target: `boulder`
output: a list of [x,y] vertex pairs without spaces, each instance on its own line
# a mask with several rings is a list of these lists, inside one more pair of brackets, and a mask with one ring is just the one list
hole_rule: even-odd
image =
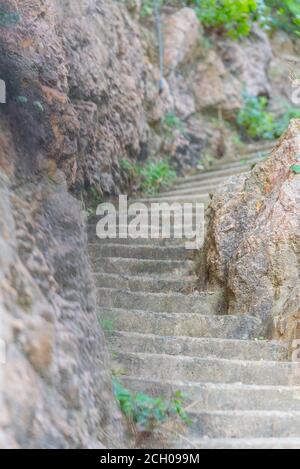
[[260,318],[265,326],[266,333],[285,338],[290,338],[296,334],[296,326],[300,303],[299,289],[300,283],[300,175],[290,168],[299,162],[300,154],[300,120],[292,120],[288,129],[279,141],[268,159],[256,165],[251,172],[232,178],[227,186],[218,190],[210,205],[211,217],[205,249],[206,255],[208,279],[210,286],[223,288],[228,304],[228,313],[239,315],[248,314]]
[[199,37],[199,32],[200,26],[199,21],[194,10],[190,8],[186,7],[169,16],[167,16],[164,22],[164,62],[167,75],[175,70],[180,65],[187,61],[194,54],[196,47],[200,45]]
[[220,109],[229,112],[234,112],[241,108],[242,104],[242,85],[239,80],[228,72],[220,56],[212,49],[205,60],[198,65],[195,73],[191,80],[192,84],[192,88],[195,96],[197,111],[203,111],[213,109],[217,110]]

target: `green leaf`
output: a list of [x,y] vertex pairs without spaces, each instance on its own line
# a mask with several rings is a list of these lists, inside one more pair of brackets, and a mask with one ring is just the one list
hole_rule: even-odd
[[34,101],[33,103],[34,107],[38,110],[36,111],[43,112],[44,112],[44,107],[40,101]]
[[294,173],[299,174],[300,172],[300,165],[295,164],[290,167],[290,168]]
[[25,96],[17,96],[16,101],[20,104],[27,104],[28,102],[28,98]]

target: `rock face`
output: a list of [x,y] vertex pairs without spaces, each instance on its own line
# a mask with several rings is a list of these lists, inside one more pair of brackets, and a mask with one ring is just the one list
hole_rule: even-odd
[[[228,150],[224,128],[214,121],[219,111],[232,115],[241,105],[240,92],[244,81],[254,94],[268,94],[269,79],[267,71],[271,51],[266,36],[257,34],[230,49],[227,41],[216,39],[214,44],[205,45],[194,11],[188,8],[164,12],[166,73],[164,91],[160,96],[157,84],[159,76],[154,23],[150,28],[138,22],[141,0],[116,2],[112,0],[6,0],[1,7],[7,12],[18,13],[19,21],[6,27],[0,24],[0,79],[6,81],[8,103],[0,107],[0,359],[5,345],[6,364],[0,366],[0,447],[61,447],[68,448],[122,446],[123,433],[118,409],[112,394],[109,357],[98,320],[89,265],[86,254],[86,233],[79,201],[91,187],[104,196],[119,193],[126,185],[128,177],[122,167],[122,159],[145,160],[149,155],[172,156],[181,170],[197,163],[201,154],[209,148],[221,157]],[[217,215],[211,227],[209,253],[210,282],[223,285],[227,292],[231,311],[241,313],[247,310],[267,320],[277,317],[277,331],[281,334],[293,333],[293,315],[298,313],[297,263],[299,259],[296,208],[293,194],[298,178],[287,169],[296,160],[298,123],[294,123],[269,162],[247,179],[232,183],[232,189],[239,187],[239,194],[227,193],[225,207],[217,197],[211,206]],[[259,265],[259,285],[255,268],[246,288],[243,270],[243,259],[248,259],[250,266],[253,253]],[[168,111],[180,117],[182,126],[166,131],[164,121]],[[275,256],[279,248],[288,267],[284,270]],[[231,227],[240,226],[241,238],[235,235]],[[265,246],[268,251],[267,261],[261,256]],[[252,252],[246,251],[251,233]],[[220,229],[218,224],[220,218],[226,220]],[[224,226],[230,236],[224,239]]]
[[212,215],[206,247],[209,285],[223,287],[228,301],[228,313],[237,315],[250,314],[262,319],[269,333],[291,338],[295,336],[300,304],[299,289],[300,285],[299,272],[300,249],[300,175],[291,170],[292,165],[299,163],[300,147],[300,121],[294,120],[267,160],[257,165],[251,172],[239,177],[234,177],[226,188],[220,189],[213,199],[210,207]]
[[[12,0],[6,3],[6,8],[20,13],[21,21],[13,27],[1,28],[0,53],[0,75],[7,82],[7,102],[1,110],[0,125],[0,342],[1,349],[0,380],[0,448],[85,448],[122,447],[123,433],[120,414],[112,392],[110,359],[98,319],[92,279],[87,254],[86,232],[82,206],[68,191],[68,187],[75,187],[82,179],[88,183],[88,160],[83,160],[83,154],[92,159],[96,148],[100,145],[95,136],[99,132],[97,106],[91,100],[71,102],[70,70],[67,57],[68,50],[65,44],[56,19],[54,2],[44,1],[21,2]],[[95,147],[90,146],[92,127],[82,125],[84,113],[94,118]],[[94,12],[101,2],[81,2],[83,12]],[[97,84],[92,90],[92,77],[86,74],[92,93],[98,93]],[[75,29],[81,41],[80,25]],[[109,168],[112,163],[109,156],[106,162]],[[79,70],[76,79],[81,80]],[[102,125],[107,126],[105,116]],[[99,166],[95,173],[99,178]]]
[[[93,292],[93,283],[86,254],[86,235],[80,204],[67,193],[64,175],[58,172],[52,174],[50,182],[48,173],[39,173],[39,177],[23,180],[14,178],[10,181],[1,171],[0,184],[0,210],[1,216],[0,237],[1,255],[0,291],[1,343],[6,345],[6,362],[0,365],[0,447],[43,448],[99,448],[103,446],[122,446],[122,430],[120,416],[112,393],[109,360],[104,339],[98,322]],[[14,148],[12,138],[8,133],[6,144],[12,156]],[[3,140],[6,126],[0,125]],[[15,149],[19,158],[25,155]]]
[[15,113],[20,139],[35,144],[49,155],[66,174],[69,187],[79,190],[93,185],[100,193],[118,193],[126,179],[119,165],[123,158],[139,159],[148,155],[148,127],[146,116],[147,103],[155,101],[155,106],[160,106],[163,100],[159,97],[157,87],[151,92],[145,89],[145,83],[156,83],[151,67],[146,64],[138,28],[125,9],[119,3],[101,0],[75,1],[65,0],[61,1],[49,0],[26,2],[11,0],[6,4],[10,11],[19,11],[20,21],[10,28],[2,28],[0,65],[2,77],[7,83],[11,112]]
[[199,33],[200,27],[198,19],[194,10],[190,8],[184,8],[173,14],[167,17],[164,23],[164,35],[165,39],[164,50],[164,59],[167,75],[176,69],[180,65],[184,65],[188,59],[192,57],[199,44]]

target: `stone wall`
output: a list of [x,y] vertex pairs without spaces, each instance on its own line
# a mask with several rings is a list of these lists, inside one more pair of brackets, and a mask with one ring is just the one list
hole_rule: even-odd
[[265,326],[266,334],[277,338],[294,339],[299,333],[298,328],[300,299],[299,295],[300,279],[299,274],[300,256],[300,176],[290,168],[299,163],[300,147],[300,121],[294,119],[268,159],[258,165],[248,174],[232,178],[230,183],[224,188],[220,189],[210,204],[211,216],[205,250],[207,258],[208,282],[211,287],[223,289],[228,303],[228,313],[240,315],[249,314],[260,318]]

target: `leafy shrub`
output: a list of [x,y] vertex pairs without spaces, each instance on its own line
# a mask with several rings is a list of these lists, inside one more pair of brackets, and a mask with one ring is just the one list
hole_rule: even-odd
[[186,129],[184,123],[181,118],[176,115],[176,114],[172,112],[168,112],[165,117],[164,121],[163,122],[163,126],[166,132],[172,135],[174,130],[178,130],[182,133],[184,133]]
[[122,168],[128,175],[132,184],[135,183],[139,190],[151,194],[158,192],[161,189],[168,186],[176,176],[176,172],[172,169],[168,160],[150,160],[144,165],[137,164],[125,159],[121,163]]
[[169,162],[166,160],[162,160],[160,161],[149,161],[141,170],[142,181],[141,188],[143,192],[150,193],[154,193],[167,186],[170,185],[176,176],[176,172],[171,168]]
[[257,4],[256,0],[197,0],[197,14],[204,27],[219,30],[220,32],[224,32],[229,36],[235,39],[242,36],[246,36],[250,33],[253,21],[256,19],[257,8]]
[[190,422],[186,413],[183,408],[184,396],[180,391],[177,391],[172,399],[168,401],[161,397],[154,398],[143,393],[134,394],[124,387],[118,380],[114,379],[113,382],[114,393],[122,412],[126,417],[130,423],[134,423],[143,431],[152,429],[158,425],[163,423],[168,419],[174,417],[179,417],[184,423],[189,424]]
[[245,136],[255,139],[271,140],[280,136],[287,128],[291,119],[296,118],[300,118],[300,111],[289,106],[287,106],[285,111],[281,115],[277,117],[273,114],[267,111],[268,101],[266,97],[258,97],[252,96],[247,93],[244,93],[244,107],[239,113],[237,119],[237,123]]
[[258,97],[252,96],[248,93],[244,93],[244,107],[238,112],[237,123],[245,135],[251,138],[258,139],[272,140],[274,137],[274,118],[272,114],[266,111],[268,100],[264,97]]
[[121,169],[126,172],[130,182],[133,183],[139,181],[141,174],[141,167],[135,162],[133,162],[127,159],[122,159],[120,163]]
[[266,0],[263,2],[265,10],[265,15],[269,17],[268,23],[272,29],[282,29],[289,33],[292,33],[300,36],[300,4],[299,0]]
[[279,116],[275,123],[274,130],[275,137],[278,137],[282,135],[282,134],[287,128],[291,119],[300,118],[300,111],[294,108],[288,106],[285,111],[281,116]]
[[88,219],[89,219],[95,216],[98,205],[102,203],[103,201],[100,195],[96,189],[97,188],[91,187],[85,192],[85,193],[81,192],[81,201],[83,209],[83,211]]
[[[253,22],[256,21],[263,27],[267,29],[282,29],[292,34],[300,35],[300,4],[299,0],[157,0],[159,5],[189,6],[195,8],[198,16],[204,27],[226,34],[234,39],[249,35]],[[153,12],[153,0],[142,0],[141,17],[150,16]]]
[[141,10],[141,17],[145,17],[150,16],[153,12],[153,1],[151,0],[144,0],[142,1]]

